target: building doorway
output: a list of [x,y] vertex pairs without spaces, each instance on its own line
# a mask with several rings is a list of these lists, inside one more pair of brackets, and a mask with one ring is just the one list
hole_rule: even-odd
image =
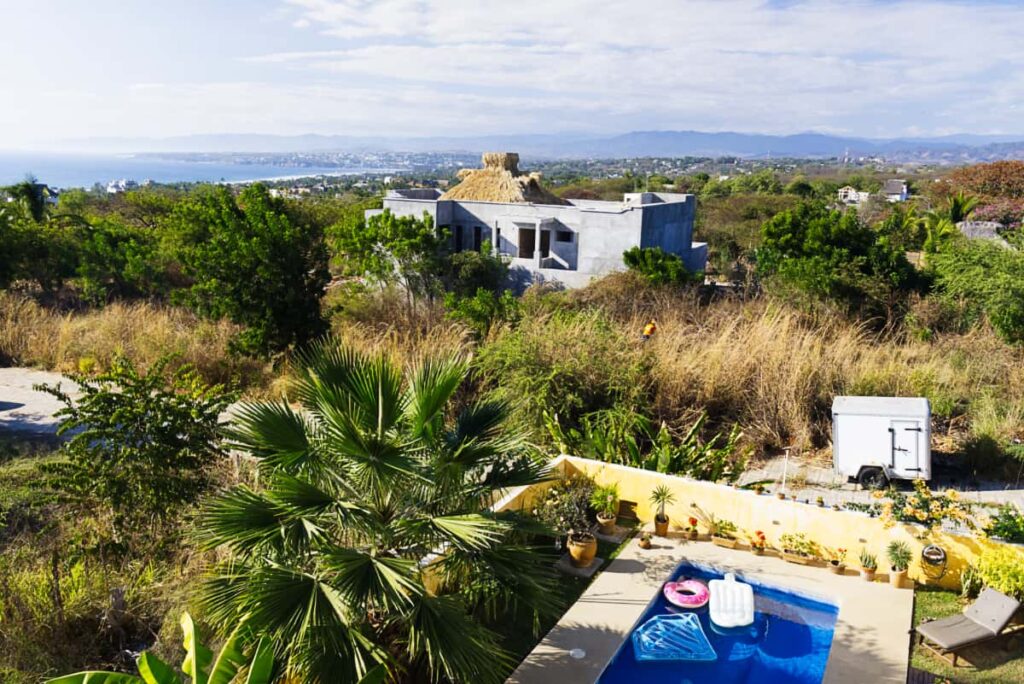
[[518,233],[518,258],[532,259],[535,251],[535,228],[519,228]]

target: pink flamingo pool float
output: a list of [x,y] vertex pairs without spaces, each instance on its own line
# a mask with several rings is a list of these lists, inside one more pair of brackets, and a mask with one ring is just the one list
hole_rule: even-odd
[[707,585],[697,580],[688,579],[678,582],[666,582],[663,588],[663,593],[667,601],[680,608],[692,609],[699,608],[708,603],[710,597],[710,593]]

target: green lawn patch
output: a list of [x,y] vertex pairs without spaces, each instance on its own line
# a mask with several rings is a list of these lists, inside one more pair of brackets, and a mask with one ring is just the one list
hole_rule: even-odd
[[[911,665],[917,669],[929,672],[957,683],[984,684],[1019,684],[1024,681],[1024,637],[1017,635],[1010,637],[1005,637],[961,651],[960,665],[954,669],[947,663],[917,644],[915,640],[912,652]],[[915,593],[914,626],[927,619],[941,618],[962,612],[965,606],[958,593],[931,587],[918,587]]]

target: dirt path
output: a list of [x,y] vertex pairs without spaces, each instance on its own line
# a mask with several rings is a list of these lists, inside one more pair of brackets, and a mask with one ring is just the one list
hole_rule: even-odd
[[63,390],[73,396],[77,394],[78,387],[71,381],[58,373],[22,368],[0,368],[0,432],[13,432],[43,435],[55,435],[60,421],[53,415],[62,408],[62,404],[53,396],[32,388],[37,384],[61,385]]

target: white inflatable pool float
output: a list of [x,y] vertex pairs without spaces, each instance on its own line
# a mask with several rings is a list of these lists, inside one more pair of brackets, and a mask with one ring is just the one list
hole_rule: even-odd
[[751,585],[736,581],[734,573],[727,573],[722,580],[711,580],[709,584],[710,594],[709,609],[710,619],[715,625],[726,628],[747,626],[753,623],[754,617],[754,603],[753,590]]

